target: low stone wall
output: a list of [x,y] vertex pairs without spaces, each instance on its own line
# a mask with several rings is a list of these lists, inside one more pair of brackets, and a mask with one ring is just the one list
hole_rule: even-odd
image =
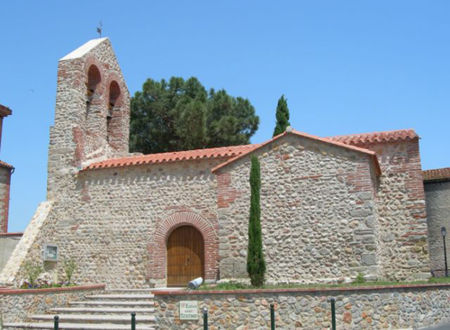
[[[331,322],[330,297],[336,297],[337,329],[393,329],[422,327],[450,321],[450,284],[428,284],[424,285],[361,287],[323,289],[300,289],[213,291],[155,291],[155,314],[158,325],[162,328],[195,329],[203,325],[201,311],[203,307],[208,308],[209,329],[253,329],[270,328],[270,303],[275,303],[276,329],[311,329],[330,328]],[[180,321],[179,301],[198,301],[199,320],[194,321]]]
[[86,286],[69,287],[59,288],[37,289],[4,289],[0,288],[0,313],[2,316],[4,322],[18,322],[26,319],[28,315],[43,313],[49,309],[57,306],[62,307],[68,304],[69,301],[78,300],[82,299],[86,294],[93,294],[104,290],[105,285],[90,285]]

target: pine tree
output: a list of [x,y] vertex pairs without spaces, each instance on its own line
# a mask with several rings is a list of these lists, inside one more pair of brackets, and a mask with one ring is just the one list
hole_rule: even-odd
[[260,175],[260,166],[258,158],[255,156],[251,156],[250,185],[251,189],[249,222],[248,233],[247,269],[252,285],[258,287],[262,286],[264,283],[264,275],[266,270],[262,246],[262,235],[260,219],[260,188],[261,184]]
[[274,136],[278,135],[284,132],[289,125],[290,127],[289,116],[289,111],[286,98],[285,98],[283,94],[278,101],[278,102],[276,110],[276,124],[273,135]]
[[130,132],[130,151],[134,152],[153,153],[206,148],[246,144],[250,144],[250,138],[257,130],[259,123],[259,117],[255,114],[255,110],[250,101],[244,98],[231,96],[224,90],[207,90],[196,78],[192,77],[186,80],[179,77],[173,77],[168,81],[164,80],[158,81],[149,79],[145,82],[141,91],[136,92],[131,101]]

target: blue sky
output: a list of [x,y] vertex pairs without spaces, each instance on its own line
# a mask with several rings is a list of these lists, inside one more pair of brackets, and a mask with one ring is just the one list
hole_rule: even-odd
[[278,99],[283,93],[287,97],[293,128],[321,136],[410,128],[414,128],[421,137],[421,156],[424,169],[450,167],[450,36],[450,1],[359,1],[149,1],[18,1],[0,1],[0,103],[13,109],[13,115],[5,119],[0,159],[15,166],[11,187],[10,232],[23,231],[40,201],[45,201],[47,152],[49,127],[53,122],[56,86],[56,72],[58,59],[97,35],[96,27],[101,19],[104,32],[111,40],[131,93],[140,89],[146,78],[160,79],[175,76],[196,76],[207,88],[226,89],[231,95],[247,97],[252,103],[261,119],[260,128],[251,140],[256,144],[271,137],[274,125],[274,111]]

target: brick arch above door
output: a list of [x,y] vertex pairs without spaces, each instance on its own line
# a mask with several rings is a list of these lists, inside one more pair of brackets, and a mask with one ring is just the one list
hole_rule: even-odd
[[218,247],[217,224],[211,222],[194,212],[177,212],[157,222],[152,242],[148,246],[149,259],[148,272],[148,280],[155,280],[159,283],[166,280],[167,272],[167,239],[173,230],[181,226],[192,226],[200,232],[204,239],[205,259],[205,280],[216,280],[218,271]]

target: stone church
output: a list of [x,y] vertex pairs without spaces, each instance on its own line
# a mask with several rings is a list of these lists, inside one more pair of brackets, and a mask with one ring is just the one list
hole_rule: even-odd
[[46,271],[56,278],[63,278],[63,260],[72,258],[78,265],[74,280],[79,283],[104,283],[113,288],[141,288],[157,286],[185,286],[189,280],[201,276],[208,282],[228,280],[246,280],[247,231],[250,201],[249,185],[250,155],[257,155],[261,164],[261,216],[267,283],[306,283],[349,281],[361,273],[368,279],[413,280],[428,278],[430,274],[429,241],[424,190],[419,150],[419,137],[412,129],[330,137],[319,137],[291,129],[261,144],[236,146],[144,155],[128,153],[130,96],[109,39],[93,39],[59,60],[54,127],[50,128],[48,167],[47,200],[41,203],[0,276],[0,284],[17,285],[24,277],[24,263],[29,262],[43,264]]

